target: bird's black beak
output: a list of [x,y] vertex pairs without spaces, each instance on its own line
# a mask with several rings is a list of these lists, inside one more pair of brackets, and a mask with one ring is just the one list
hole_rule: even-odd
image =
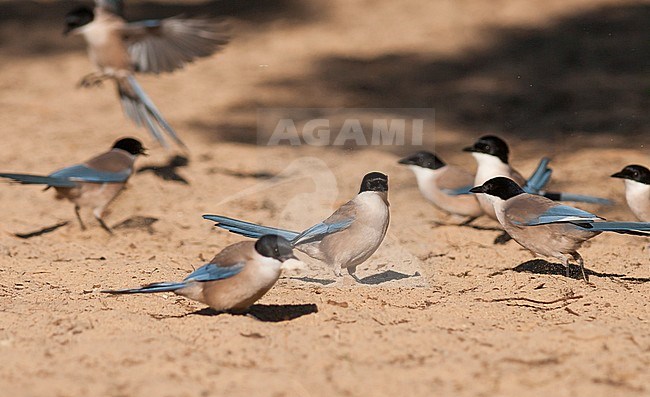
[[408,157],[403,158],[398,161],[399,164],[409,165],[413,165],[415,164],[415,160],[411,157],[410,156]]
[[71,26],[66,26],[63,31],[62,33],[64,37],[68,36],[73,29]]
[[469,192],[474,193],[484,193],[484,191],[483,186],[476,186],[478,187],[473,187],[473,188],[469,190]]
[[615,173],[611,175],[611,177],[616,178],[627,179],[628,177],[628,175],[624,172],[626,171],[622,171]]
[[470,146],[463,148],[462,151],[467,152],[481,152],[474,146]]

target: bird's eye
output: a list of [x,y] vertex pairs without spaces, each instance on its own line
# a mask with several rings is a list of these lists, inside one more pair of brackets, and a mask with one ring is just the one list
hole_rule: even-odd
[[486,145],[485,148],[486,150],[490,150],[490,148],[491,150],[490,145]]
[[638,175],[639,177],[639,173],[636,169],[634,172],[633,170],[633,176],[637,177]]

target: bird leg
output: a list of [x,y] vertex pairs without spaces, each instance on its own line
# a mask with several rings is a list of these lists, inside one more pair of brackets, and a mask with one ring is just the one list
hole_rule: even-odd
[[585,271],[584,265],[584,261],[580,254],[576,252],[575,251],[572,255],[579,265],[582,273],[583,279],[586,283],[589,283],[588,277]]
[[80,207],[77,205],[75,205],[75,211],[76,217],[80,225],[81,230],[84,231],[86,230],[86,227],[83,222],[80,215]]
[[96,219],[100,224],[105,231],[112,235],[114,234],[110,227],[106,224],[102,218],[102,211],[95,210],[94,212],[93,210],[93,214]]

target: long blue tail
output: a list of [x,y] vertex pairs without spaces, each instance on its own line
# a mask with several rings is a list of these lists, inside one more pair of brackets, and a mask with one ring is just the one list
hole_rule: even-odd
[[140,288],[131,289],[111,290],[105,290],[100,292],[112,294],[124,294],[147,293],[172,292],[187,286],[182,282],[179,283],[163,282],[146,285]]
[[290,241],[297,237],[300,233],[292,231],[270,227],[255,224],[223,216],[215,215],[203,215],[204,219],[210,220],[215,222],[215,226],[246,237],[253,238],[259,238],[264,235],[273,234],[281,236]]
[[576,194],[561,192],[552,192],[540,191],[538,194],[555,201],[560,201],[579,202],[595,204],[606,205],[612,205],[613,203],[610,199],[603,198],[592,196]]
[[592,231],[603,231],[614,232],[624,234],[629,234],[650,237],[650,222],[588,222],[582,223],[576,222],[575,224],[585,229]]
[[[146,127],[149,131],[164,147],[168,147],[163,135],[164,132],[180,146],[185,149],[187,148],[175,131],[164,118],[153,102],[141,87],[133,76],[129,75],[125,80],[118,80],[118,89],[123,107],[125,112],[137,125]],[[121,84],[128,84],[130,90],[124,88]],[[130,93],[135,94],[135,99]]]
[[65,179],[52,177],[26,174],[4,173],[0,173],[0,178],[4,178],[11,179],[21,184],[37,184],[46,185],[54,187],[74,187],[76,186],[75,182]]

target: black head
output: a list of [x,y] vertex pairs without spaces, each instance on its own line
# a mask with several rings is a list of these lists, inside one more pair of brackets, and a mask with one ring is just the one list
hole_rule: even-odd
[[435,170],[447,165],[434,154],[430,152],[424,151],[420,151],[399,160],[398,163],[408,165],[415,165],[424,168]]
[[644,166],[638,165],[628,165],[621,171],[611,175],[611,177],[618,178],[627,179],[631,180],[645,184],[650,185],[650,170]]
[[258,239],[255,244],[255,248],[258,253],[263,256],[273,258],[283,262],[289,259],[297,259],[293,253],[292,248],[293,248],[290,242],[281,236],[268,234],[270,235],[265,235]]
[[93,21],[94,17],[93,10],[87,7],[80,7],[73,10],[66,14],[65,19],[65,26],[63,34],[66,35],[72,31],[89,23]]
[[365,175],[361,184],[360,193],[365,191],[386,192],[388,191],[388,178],[385,174],[378,172],[372,172]]
[[476,193],[482,193],[498,197],[504,200],[508,200],[508,199],[524,193],[523,189],[515,182],[509,178],[501,177],[497,177],[489,180],[482,185],[472,188],[469,192]]
[[115,149],[120,149],[125,151],[133,155],[146,155],[146,150],[143,146],[139,140],[132,138],[122,138],[115,142],[112,148]]
[[488,154],[499,158],[504,163],[508,164],[509,148],[505,141],[496,136],[487,135],[478,139],[472,146],[464,148],[462,151]]

